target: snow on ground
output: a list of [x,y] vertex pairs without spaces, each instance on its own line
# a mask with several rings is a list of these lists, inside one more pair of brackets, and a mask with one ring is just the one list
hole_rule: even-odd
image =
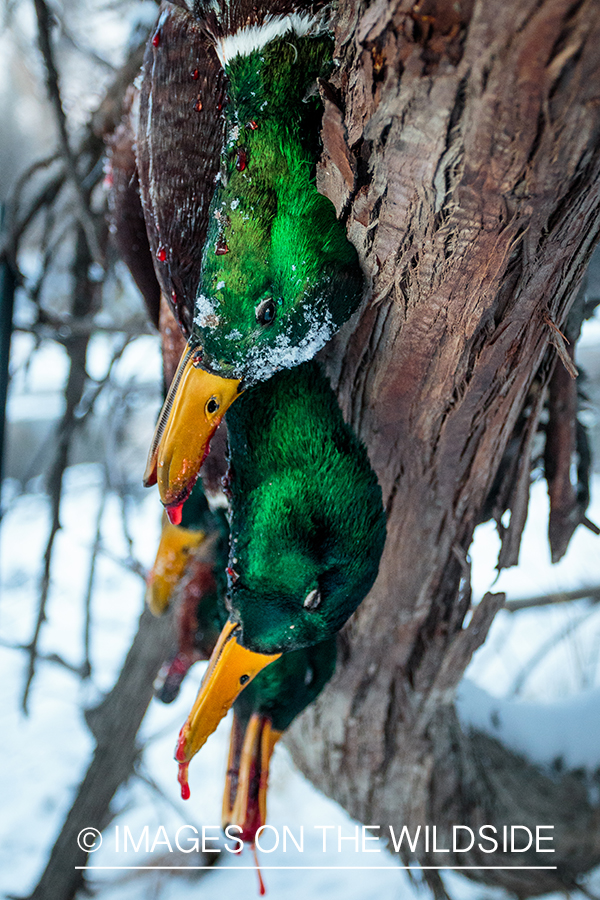
[[584,692],[561,702],[546,705],[532,702],[518,702],[508,699],[494,697],[466,677],[458,688],[458,711],[462,724],[490,734],[530,760],[544,766],[550,767],[558,765],[562,768],[573,769],[585,768],[592,773],[600,769],[600,688]]

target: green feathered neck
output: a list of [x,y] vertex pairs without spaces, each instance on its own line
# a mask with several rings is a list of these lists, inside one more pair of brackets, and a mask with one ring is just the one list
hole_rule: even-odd
[[[278,368],[293,366],[312,357],[357,307],[360,298],[361,280],[355,251],[336,217],[332,203],[316,191],[315,167],[321,150],[319,136],[322,107],[316,81],[331,70],[332,39],[325,36],[299,38],[291,33],[246,56],[237,56],[228,64],[229,102],[226,108],[227,134],[221,177],[213,199],[196,312],[194,332],[203,346],[205,367],[226,377],[244,378],[247,385],[265,379]],[[260,321],[260,305],[272,300],[272,321]]]
[[257,712],[268,717],[273,728],[279,732],[287,729],[295,717],[301,712],[315,699],[332,676],[335,669],[336,659],[336,638],[301,650],[285,654],[258,674],[239,696],[235,703],[234,708],[244,728],[253,713]]

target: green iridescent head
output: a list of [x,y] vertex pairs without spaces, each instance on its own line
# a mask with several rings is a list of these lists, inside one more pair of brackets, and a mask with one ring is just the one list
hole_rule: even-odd
[[278,369],[291,367],[313,357],[358,306],[362,287],[356,252],[347,239],[344,227],[337,221],[334,206],[316,190],[315,169],[320,152],[319,134],[322,105],[316,86],[318,77],[326,75],[331,67],[332,40],[328,37],[298,37],[290,33],[247,55],[238,55],[225,66],[228,77],[227,135],[220,178],[211,204],[211,215],[195,311],[194,334],[203,348],[203,366],[222,377],[243,379],[246,386],[265,379]]
[[364,448],[344,422],[334,394],[315,362],[276,374],[269,382],[246,391],[228,412],[231,459],[230,485],[232,494],[232,510],[228,602],[231,620],[241,623],[240,643],[250,650],[265,654],[305,647],[335,635],[363,599],[375,580],[385,539],[385,520],[380,489]]

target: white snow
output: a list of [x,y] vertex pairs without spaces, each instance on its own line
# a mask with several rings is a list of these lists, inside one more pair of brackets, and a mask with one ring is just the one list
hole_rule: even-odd
[[547,704],[519,701],[494,697],[465,677],[460,686],[457,699],[459,718],[465,727],[471,727],[489,734],[533,762],[549,767],[559,761],[566,769],[586,768],[590,774],[600,769],[600,688],[585,692],[557,703]]
[[243,27],[233,34],[218,40],[216,47],[217,54],[224,68],[237,56],[248,56],[253,52],[260,49],[278,37],[282,37],[290,32],[299,37],[306,35],[313,27],[317,20],[313,16],[294,13],[286,16],[267,16],[262,24]]

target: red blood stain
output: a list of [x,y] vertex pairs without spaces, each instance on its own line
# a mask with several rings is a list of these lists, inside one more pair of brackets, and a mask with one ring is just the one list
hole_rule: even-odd
[[259,892],[260,896],[264,896],[266,893],[266,888],[262,876],[260,869],[257,854],[256,847],[253,843],[252,847],[259,883]]
[[174,304],[176,304],[177,300],[177,295],[175,290],[172,290],[171,295],[171,299]]
[[157,48],[159,46],[160,42],[160,30],[157,30],[152,39],[152,43],[153,47]]
[[170,522],[174,525],[180,525],[182,520],[182,514],[183,502],[172,505],[166,508],[166,512]]
[[203,106],[202,102],[200,98],[198,98],[195,103],[194,106],[195,110],[198,112],[202,111],[203,107]]
[[231,567],[227,567],[226,572],[234,585],[237,580],[238,580],[239,576],[237,572],[232,568]]
[[186,762],[186,758],[185,747],[187,735],[185,724],[181,729],[179,734],[177,743],[175,751],[175,759],[181,763]]
[[239,148],[237,152],[236,163],[236,167],[237,171],[241,172],[245,170],[247,165],[247,151],[243,148]]
[[191,78],[194,80],[198,80],[199,78],[199,70],[196,68],[191,74]]
[[181,797],[185,800],[189,799],[190,795],[190,791],[188,781],[188,777],[189,761],[186,757],[185,746],[187,733],[185,724],[181,730],[178,739],[175,752],[175,758],[179,764],[178,781],[181,787]]
[[159,246],[158,250],[156,255],[159,262],[163,262],[166,260],[167,256],[167,252],[165,247],[163,246]]
[[258,125],[256,121],[254,120],[250,120],[247,124],[247,128],[253,131],[257,130],[258,129]]
[[216,108],[218,112],[221,112],[223,108],[223,104],[220,102],[218,102]]
[[191,794],[188,779],[189,760],[188,762],[179,763],[178,781],[181,787],[181,796],[183,800],[188,800]]
[[215,255],[223,255],[229,252],[229,248],[225,239],[222,235],[217,241],[215,247]]

